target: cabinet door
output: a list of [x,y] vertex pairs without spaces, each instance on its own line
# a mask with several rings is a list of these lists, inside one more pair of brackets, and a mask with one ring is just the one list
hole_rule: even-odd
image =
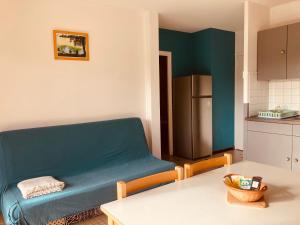
[[291,136],[275,134],[256,132],[252,131],[248,131],[247,144],[246,159],[251,161],[255,161],[261,163],[268,164],[279,167],[286,168],[291,170],[291,163],[292,145],[292,141],[293,137]]
[[289,79],[296,78],[300,78],[300,23],[296,23],[288,26],[288,42],[287,61],[287,78]]
[[270,29],[258,32],[257,60],[258,80],[286,79],[286,69],[287,67],[286,62],[287,58],[286,54],[287,46],[287,26],[283,26],[276,28]]
[[293,139],[293,146],[292,163],[292,170],[296,172],[300,172],[300,137],[298,137],[294,136]]

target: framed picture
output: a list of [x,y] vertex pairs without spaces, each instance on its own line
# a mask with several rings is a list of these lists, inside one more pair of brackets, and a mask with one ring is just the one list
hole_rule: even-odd
[[55,59],[62,60],[81,60],[88,61],[89,59],[89,45],[88,34],[86,33],[77,32],[73,32],[58,30],[54,30],[53,32],[54,54]]

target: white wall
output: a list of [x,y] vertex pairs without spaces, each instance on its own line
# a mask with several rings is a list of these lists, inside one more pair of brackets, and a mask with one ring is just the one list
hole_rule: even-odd
[[244,25],[244,76],[244,102],[249,104],[249,116],[256,115],[258,111],[262,110],[266,110],[268,107],[268,82],[261,81],[257,81],[257,32],[268,27],[270,23],[270,11],[268,7],[255,3],[248,1],[245,2]]
[[[1,4],[1,15],[0,24],[1,30],[0,41],[1,45],[0,58],[0,130],[6,130],[40,126],[81,122],[133,116],[141,117],[148,132],[148,138],[151,136],[156,138],[159,131],[157,127],[157,112],[147,115],[147,109],[153,110],[158,108],[157,96],[146,100],[155,83],[150,83],[146,88],[146,79],[158,77],[158,62],[153,61],[153,56],[158,53],[158,17],[154,13],[150,18],[147,12],[104,6],[98,0],[42,0],[28,0],[24,1],[14,0],[3,0]],[[90,45],[90,61],[62,61],[54,60],[52,33],[52,29],[62,29],[74,31],[88,32]],[[152,138],[150,143],[155,144],[158,158],[160,151],[160,141]],[[150,50],[148,45],[156,49]]]
[[160,158],[161,156],[161,148],[160,125],[160,101],[159,78],[159,21],[158,14],[150,12],[146,12],[144,17],[146,26],[144,30],[145,34],[145,61],[146,61],[144,69],[145,77],[145,88],[146,96],[145,102],[146,118],[148,122],[148,127],[149,133],[148,137],[150,146],[154,155]]
[[243,31],[239,31],[235,33],[235,120],[234,118],[235,124],[235,140],[235,148],[238,149],[243,150],[244,148],[243,132],[244,130],[244,117],[245,119],[244,113],[243,92],[243,58],[244,50],[243,52],[244,42],[244,35]]
[[245,1],[244,26],[244,35],[245,39],[244,46],[244,71],[251,72],[257,72],[257,32],[268,27],[270,22],[270,9],[266,6],[251,2],[252,1]]

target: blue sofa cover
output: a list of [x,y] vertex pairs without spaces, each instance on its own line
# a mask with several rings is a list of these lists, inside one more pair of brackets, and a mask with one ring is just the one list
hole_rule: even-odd
[[[121,180],[126,181],[175,168],[175,164],[154,158],[149,151],[146,141],[142,124],[139,118],[124,119],[89,123],[9,131],[0,133],[0,178],[1,208],[6,225],[17,224],[42,225],[54,220],[83,211],[97,207],[102,204],[116,199],[116,181]],[[28,178],[51,175],[65,182],[67,187],[63,191],[25,200],[15,184]]]

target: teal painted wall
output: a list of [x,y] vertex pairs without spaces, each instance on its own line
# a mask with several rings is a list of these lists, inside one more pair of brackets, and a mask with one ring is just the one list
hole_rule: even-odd
[[234,147],[234,77],[235,59],[234,55],[235,49],[235,36],[234,32],[225,31],[216,29],[208,29],[193,33],[187,33],[168,30],[164,29],[160,29],[160,50],[172,52],[173,65],[173,76],[178,76],[196,74],[211,74],[213,77],[213,147],[214,151],[222,150],[228,148]]
[[192,51],[193,44],[192,46],[192,37],[190,33],[181,32],[168,30],[164,29],[160,29],[159,32],[159,47],[161,51],[171,51],[172,53],[172,71],[174,76],[182,76],[192,74],[193,70]]
[[200,31],[192,34],[191,35],[193,39],[193,43],[194,47],[193,52],[193,69],[194,73],[199,74],[211,74],[211,70],[212,62],[211,58],[213,53],[212,50],[212,32],[210,32],[210,28],[209,30]]
[[212,53],[211,62],[211,74],[213,74],[213,82],[214,86],[213,91],[213,118],[215,118],[213,122],[214,140],[214,149],[217,150],[233,147],[234,145],[234,88],[235,58],[235,34],[232,32],[223,31],[214,29],[211,30],[212,40],[211,49]]

